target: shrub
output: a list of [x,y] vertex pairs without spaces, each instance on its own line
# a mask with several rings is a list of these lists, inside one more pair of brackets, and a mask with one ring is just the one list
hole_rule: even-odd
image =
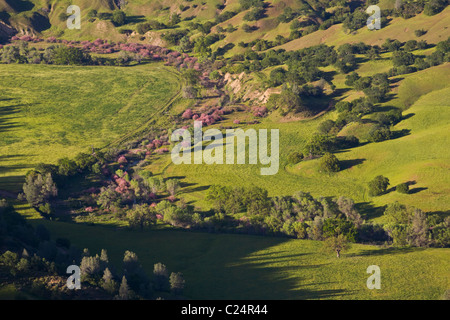
[[87,17],[88,18],[93,18],[97,17],[97,12],[98,14],[97,10],[93,9],[92,9],[88,12]]
[[414,32],[416,36],[416,37],[420,37],[425,34],[427,33],[427,31],[423,29],[417,29],[419,30],[415,30]]
[[375,126],[368,134],[368,140],[371,142],[379,142],[387,140],[391,138],[392,134],[392,133],[388,127],[382,126]]
[[63,12],[59,14],[58,19],[62,22],[66,21],[68,19],[69,15],[67,13]]
[[291,164],[296,164],[300,162],[303,158],[303,154],[298,152],[292,152],[288,157],[288,162]]
[[407,194],[409,191],[409,185],[406,183],[402,183],[396,186],[396,191],[403,194]]
[[339,161],[336,156],[331,153],[325,153],[323,157],[319,160],[319,167],[321,171],[328,172],[338,172],[340,169],[340,165]]
[[126,15],[123,11],[119,10],[115,10],[112,15],[112,17],[111,21],[117,26],[121,26],[125,24],[126,20]]
[[377,176],[373,180],[368,183],[369,193],[370,196],[378,196],[383,194],[386,192],[387,188],[390,184],[389,179],[381,175]]
[[409,52],[399,51],[395,51],[392,56],[393,64],[395,67],[406,66],[414,64],[415,60],[415,55]]

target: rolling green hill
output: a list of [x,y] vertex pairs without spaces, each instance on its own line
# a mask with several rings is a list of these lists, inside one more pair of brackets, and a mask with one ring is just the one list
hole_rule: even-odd
[[[302,299],[434,299],[441,299],[450,281],[448,270],[450,266],[449,249],[383,249],[378,247],[365,245],[355,245],[340,259],[321,251],[322,243],[318,241],[289,239],[231,234],[216,234],[176,231],[128,231],[99,226],[93,226],[36,220],[31,215],[29,221],[34,225],[43,224],[51,231],[52,236],[68,238],[73,244],[80,248],[89,248],[91,253],[96,253],[105,248],[112,263],[117,266],[121,266],[124,250],[131,250],[137,254],[144,269],[151,273],[154,263],[163,262],[169,270],[177,270],[183,273],[186,283],[185,295],[190,299],[285,299],[289,300]],[[366,286],[368,275],[365,271],[369,265],[378,265],[381,269],[382,290],[369,290]],[[23,207],[20,212],[25,215],[31,214],[27,208]]]
[[0,102],[0,148],[1,152],[0,189],[18,191],[21,187],[25,173],[39,163],[54,163],[62,157],[72,157],[79,152],[86,152],[92,147],[102,147],[130,132],[138,128],[158,113],[180,90],[177,72],[157,63],[126,68],[107,67],[38,66],[20,65],[0,65],[0,91],[2,95]]
[[[64,42],[103,39],[112,47],[136,43],[166,47],[164,62],[140,62],[131,66],[82,66],[0,63],[0,196],[14,197],[21,189],[26,173],[40,163],[55,164],[59,159],[113,144],[129,162],[123,167],[118,159],[100,165],[112,175],[94,174],[92,168],[68,178],[60,198],[51,201],[56,213],[53,221],[42,218],[37,211],[19,200],[14,200],[15,208],[35,226],[42,224],[51,232],[53,238],[67,238],[72,244],[95,253],[107,248],[113,263],[120,267],[125,249],[136,252],[149,275],[155,263],[164,262],[169,269],[182,272],[186,280],[186,297],[190,299],[440,299],[449,288],[449,248],[394,247],[393,241],[374,240],[378,245],[355,244],[341,259],[321,251],[323,242],[280,237],[211,233],[216,230],[241,231],[242,229],[220,229],[222,213],[215,212],[206,192],[211,185],[266,189],[270,197],[292,195],[300,190],[327,199],[343,196],[353,199],[360,214],[368,224],[386,225],[388,218],[382,214],[386,205],[396,202],[421,209],[429,217],[442,220],[440,227],[447,228],[443,219],[450,215],[449,135],[450,123],[450,50],[447,43],[435,46],[450,37],[450,6],[435,14],[415,13],[405,18],[414,8],[415,1],[405,1],[407,9],[396,9],[395,0],[381,0],[378,5],[389,14],[381,30],[369,31],[364,22],[351,30],[346,27],[364,6],[362,1],[286,0],[257,1],[245,9],[241,0],[130,0],[119,9],[119,0],[0,0],[0,35],[5,43],[12,28],[20,36],[29,34],[41,39],[55,37]],[[214,109],[222,112],[216,122],[204,129],[278,129],[280,136],[280,166],[277,175],[265,176],[260,174],[261,165],[174,164],[169,153],[156,149],[174,146],[160,145],[144,136],[152,120],[163,134],[183,126],[191,127],[194,117],[183,117],[187,106],[203,117]],[[341,115],[336,103],[369,96],[347,80],[354,70],[359,77],[374,77],[383,73],[387,79],[387,96],[373,104],[373,110],[347,122],[334,133],[337,137],[356,136],[359,140],[359,146],[332,151],[340,162],[340,171],[333,173],[320,172],[318,156],[292,164],[288,157],[294,152],[302,151],[326,120],[337,121]],[[287,72],[298,59],[298,75],[310,66],[301,64],[308,54],[300,50],[322,44],[332,47],[330,52],[348,43],[381,47],[373,59],[363,50],[354,54],[354,65],[349,72],[341,70],[336,62],[318,66],[318,76],[294,86],[287,77],[275,85],[270,82],[274,71]],[[168,199],[182,209],[192,206],[210,233],[194,231],[160,220],[146,230],[128,229],[131,208],[141,201],[146,209]],[[144,188],[145,196],[116,201],[121,205],[109,207],[98,201],[100,191],[80,196],[96,179],[111,185],[118,195],[119,179],[133,195],[153,178],[179,179],[180,191],[169,198],[169,192]],[[267,102],[270,96],[293,88],[303,93],[302,102],[313,110],[284,112]],[[369,135],[379,115],[397,109],[402,112],[400,122],[387,125],[393,136],[381,142],[371,142]],[[80,5],[82,12],[82,30],[67,30],[64,14],[68,4]],[[369,196],[367,183],[378,175],[387,176],[391,183],[386,193],[375,197]],[[367,290],[368,265],[379,265],[382,270],[382,290]],[[109,58],[111,63],[123,55],[138,56],[138,50],[125,52],[122,46],[111,54],[90,51],[97,58]],[[392,52],[399,51],[412,59],[397,73]],[[120,26],[111,21],[111,13],[120,9],[126,14],[126,22]],[[31,42],[27,45],[40,52],[52,45],[51,41]],[[398,50],[382,49],[387,39],[400,40]],[[406,50],[404,42],[425,40],[424,47]],[[406,194],[395,191],[396,185],[408,182],[411,190]],[[0,297],[15,294],[12,287],[0,285]],[[266,116],[259,117],[251,108],[269,106]],[[441,61],[416,68],[420,58],[429,62],[431,56]],[[319,97],[305,93],[309,87],[324,91]],[[231,218],[260,218],[239,211]],[[186,67],[188,55],[195,57],[200,64]],[[283,55],[295,58],[273,62]],[[12,41],[20,50],[21,39]],[[199,89],[191,96],[187,89]],[[136,32],[149,25],[147,32]],[[306,220],[309,229],[314,222]],[[329,22],[335,16],[341,20]]]

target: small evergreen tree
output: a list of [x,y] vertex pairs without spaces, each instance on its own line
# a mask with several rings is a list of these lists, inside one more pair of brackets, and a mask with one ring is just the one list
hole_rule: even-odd
[[176,295],[181,295],[183,291],[185,285],[185,281],[183,277],[182,273],[176,273],[172,272],[170,276],[170,283],[171,291]]
[[130,300],[132,296],[131,290],[129,289],[126,277],[124,276],[123,275],[122,280],[120,286],[118,295],[116,297],[117,299],[122,300]]
[[154,281],[155,289],[159,291],[163,291],[168,289],[167,288],[169,283],[168,271],[165,265],[161,263],[158,263],[154,265],[154,272],[153,270],[154,277]]
[[106,268],[103,275],[102,280],[103,280],[102,284],[102,288],[108,292],[108,293],[113,294],[117,289],[117,284],[113,277],[112,273],[111,272],[108,268]]

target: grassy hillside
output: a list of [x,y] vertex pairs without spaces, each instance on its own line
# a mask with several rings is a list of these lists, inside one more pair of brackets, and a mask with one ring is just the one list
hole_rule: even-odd
[[92,147],[102,147],[145,123],[171,100],[180,91],[177,73],[160,64],[151,64],[127,68],[109,67],[90,67],[15,65],[0,65],[0,91],[2,95],[0,101],[0,152],[1,156],[0,179],[0,189],[20,190],[23,175],[37,163],[53,163],[64,156],[73,157],[80,151],[86,152]]
[[[204,200],[203,190],[212,184],[237,185],[241,186],[256,185],[267,189],[271,195],[290,195],[297,191],[307,191],[316,196],[335,196],[344,195],[363,203],[373,202],[377,207],[394,201],[414,205],[426,211],[447,211],[449,201],[447,165],[449,161],[448,153],[442,145],[448,143],[448,127],[449,119],[448,98],[449,94],[448,79],[450,65],[446,64],[413,74],[402,76],[396,98],[380,107],[380,111],[393,105],[404,108],[411,100],[416,102],[404,112],[404,120],[394,127],[393,131],[410,130],[408,135],[379,143],[371,143],[337,153],[338,159],[342,161],[344,169],[336,174],[328,175],[317,171],[317,160],[305,161],[295,166],[287,164],[287,157],[292,151],[300,150],[316,130],[321,121],[334,117],[334,113],[329,113],[315,119],[280,123],[275,115],[263,120],[260,125],[242,126],[242,128],[267,129],[280,129],[280,171],[274,176],[260,176],[260,165],[173,165],[169,157],[163,158],[149,166],[149,170],[156,173],[160,172],[167,176],[176,176],[193,185],[186,188],[183,196],[202,208],[209,206]],[[383,196],[372,198],[367,195],[366,183],[379,174],[387,176],[391,181],[391,187],[403,182],[415,181],[412,194],[403,195],[393,191]],[[234,120],[232,115],[228,121]]]
[[[29,220],[33,225],[44,224],[51,232],[53,238],[62,237],[70,239],[71,243],[80,248],[87,248],[94,254],[105,248],[111,261],[116,266],[121,267],[124,250],[131,250],[137,254],[143,267],[151,274],[155,263],[162,262],[171,270],[182,272],[186,281],[185,295],[192,299],[404,299],[440,299],[449,285],[450,249],[383,249],[378,247],[362,245],[355,245],[339,260],[334,255],[321,252],[322,243],[317,241],[301,240],[230,234],[213,234],[177,231],[129,231],[97,226],[89,226],[39,220]],[[368,275],[365,271],[369,265],[378,265],[381,269],[382,290],[369,290],[366,286]],[[21,212],[27,216],[28,210],[24,207]]]
[[[341,25],[335,25],[326,30],[320,30],[313,33],[292,41],[279,47],[288,50],[296,50],[307,47],[324,43],[337,46],[347,43],[357,43],[362,42],[372,45],[380,45],[384,43],[386,39],[397,39],[402,42],[412,39],[425,40],[429,43],[435,43],[444,40],[448,37],[449,33],[447,28],[450,22],[450,8],[448,7],[440,13],[434,16],[427,16],[423,13],[409,19],[395,18],[390,21],[388,25],[379,30],[371,31],[365,27],[360,29],[353,33],[345,33]],[[419,38],[415,36],[414,31],[420,29],[428,30],[426,34]]]

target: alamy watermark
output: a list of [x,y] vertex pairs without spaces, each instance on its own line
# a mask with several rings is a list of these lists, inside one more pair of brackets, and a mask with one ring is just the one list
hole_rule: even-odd
[[67,14],[69,15],[67,21],[67,28],[71,30],[74,29],[81,29],[81,10],[79,6],[74,5],[70,5],[67,9]]
[[366,9],[366,13],[371,15],[367,20],[367,26],[369,30],[380,30],[381,28],[381,10],[379,6],[375,5],[371,5]]
[[367,280],[366,285],[368,289],[381,289],[381,270],[379,266],[375,265],[371,265],[367,268],[366,272],[371,275]]
[[75,265],[71,265],[67,268],[66,273],[71,274],[67,280],[66,285],[67,283],[67,288],[71,290],[76,289],[81,289],[81,271],[79,266]]
[[[246,164],[247,156],[246,148],[248,139],[248,163],[256,165],[259,159],[259,164],[266,166],[260,169],[261,175],[273,175],[277,173],[279,169],[279,129],[270,129],[270,156],[268,152],[269,146],[268,129],[259,129],[258,132],[254,129],[248,129],[245,131],[241,129],[227,129],[225,133],[225,138],[220,130],[216,129],[208,129],[203,134],[201,121],[194,121],[193,142],[190,131],[186,129],[178,129],[173,132],[171,136],[171,142],[180,142],[174,146],[171,153],[172,162],[177,165],[182,164]],[[203,141],[213,141],[204,148],[203,147]]]

